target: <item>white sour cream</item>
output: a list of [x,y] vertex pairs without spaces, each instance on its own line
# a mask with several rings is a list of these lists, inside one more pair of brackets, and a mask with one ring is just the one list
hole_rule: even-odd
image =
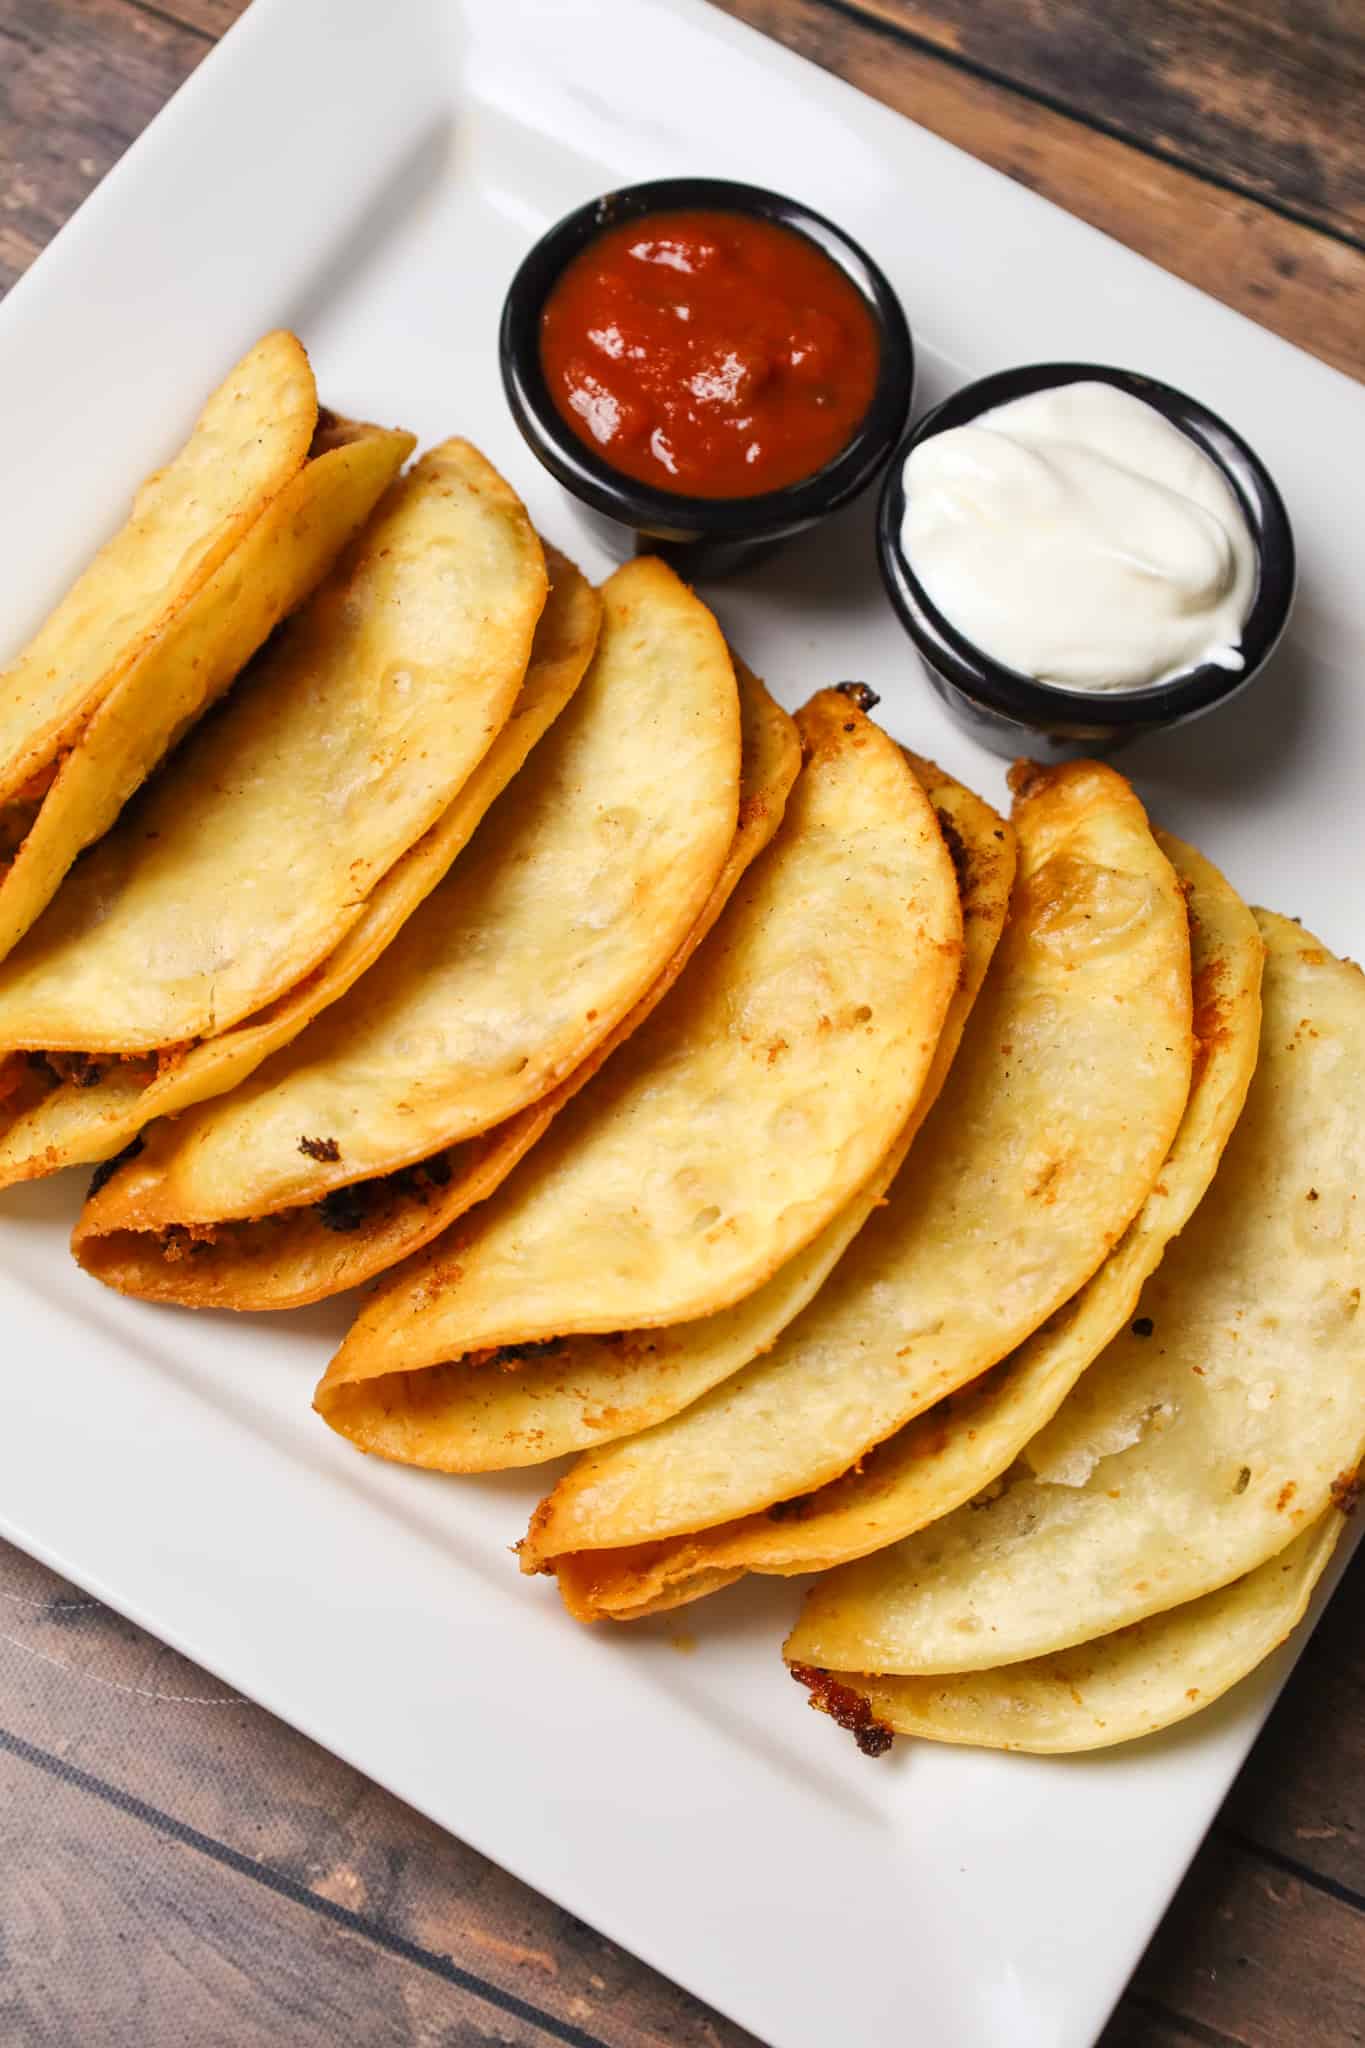
[[994,659],[1042,681],[1081,691],[1113,692],[1168,680],[1206,662],[1230,669],[1242,668],[1241,637],[1259,576],[1256,548],[1235,495],[1215,462],[1152,407],[1114,386],[1090,380],[1052,388],[1010,402],[917,445],[905,464],[904,554],[932,601],[959,632]]

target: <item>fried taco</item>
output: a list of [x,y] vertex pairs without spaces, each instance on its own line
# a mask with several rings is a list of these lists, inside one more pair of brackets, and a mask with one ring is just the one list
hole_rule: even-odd
[[459,1452],[441,1428],[442,1388],[452,1373],[514,1369],[541,1344],[575,1333],[655,1326],[716,1310],[752,1291],[813,1238],[877,1167],[923,1089],[960,969],[961,917],[953,868],[930,803],[901,753],[847,695],[824,691],[797,715],[806,759],[774,841],[747,875],[671,995],[556,1120],[555,1126],[486,1206],[382,1286],[366,1305],[318,1391],[317,1405],[332,1426],[381,1454],[459,1470]]
[[742,728],[780,722],[794,775],[795,729],[751,677],[744,682],[753,704],[742,721],[731,660],[712,616],[661,562],[636,559],[604,586],[604,623],[595,658],[572,703],[482,824],[471,845],[362,980],[235,1092],[155,1128],[137,1159],[94,1197],[76,1233],[77,1254],[92,1272],[125,1291],[196,1305],[286,1308],[353,1283],[443,1227],[445,1203],[482,1136],[550,1093],[593,1056],[655,981],[698,920],[734,844],[740,796]]
[[0,679],[0,958],[7,954],[47,906],[78,853],[105,832],[130,796],[190,724],[224,691],[281,620],[306,598],[395,478],[414,445],[412,437],[321,412],[307,356],[295,336],[279,331],[258,342],[210,398],[183,449],[141,486],[125,524],[101,550]]
[[0,970],[0,1184],[117,1153],[152,1115],[200,1101],[241,1077],[236,1033],[291,997],[297,1024],[307,1021],[307,987],[325,988],[327,959],[357,931],[378,885],[456,802],[509,718],[522,684],[548,586],[543,551],[517,498],[468,443],[447,442],[400,480],[315,596],[285,627],[224,705],[195,731],[113,831],[90,852]]
[[791,1674],[812,1689],[812,1703],[854,1729],[868,1753],[883,1753],[896,1733],[950,1743],[1043,1754],[1065,1754],[1107,1747],[1153,1734],[1204,1710],[1274,1653],[1301,1620],[1342,1533],[1343,1516],[1335,1507],[1278,1553],[1228,1586],[1076,1647],[1048,1656],[977,1672],[924,1676],[833,1674],[795,1662]]
[[815,1292],[883,1193],[905,1148],[943,1082],[1004,922],[1014,870],[1013,833],[991,808],[929,762],[909,758],[932,802],[958,876],[964,928],[964,967],[938,1040],[930,1074],[892,1151],[861,1190],[808,1245],[754,1292],[710,1317],[647,1329],[635,1336],[572,1335],[499,1372],[471,1364],[442,1371],[439,1398],[424,1404],[427,1458],[463,1469],[495,1469],[547,1459],[639,1430],[681,1408],[767,1348]]
[[1263,945],[1254,917],[1223,877],[1192,849],[1158,831],[1157,838],[1185,888],[1190,913],[1196,1046],[1191,1089],[1176,1136],[1148,1198],[1118,1244],[1087,1284],[1000,1365],[917,1417],[830,1483],[737,1521],[659,1544],[632,1561],[629,1606],[682,1603],[692,1583],[708,1591],[747,1570],[785,1575],[825,1570],[894,1542],[971,1499],[995,1482],[1061,1403],[1088,1364],[1134,1314],[1142,1287],[1207,1190],[1244,1103],[1258,1056]]
[[[297,1217],[294,1272],[324,1269],[330,1283],[322,1292],[336,1292],[380,1271],[426,1243],[495,1188],[550,1126],[556,1115],[661,1001],[715,921],[741,875],[775,831],[800,758],[793,723],[738,663],[744,753],[739,814],[734,840],[702,912],[656,980],[588,1058],[554,1089],[480,1138],[460,1147],[432,1169],[401,1170],[348,1191],[346,1209],[330,1204],[327,1223],[314,1215],[305,1229]],[[74,1240],[78,1258],[99,1258],[98,1248],[88,1252],[86,1241],[100,1231],[106,1211],[98,1201],[108,1169],[99,1170]],[[126,1241],[109,1249],[110,1264],[123,1259]]]
[[989,1496],[817,1582],[787,1648],[792,1660],[836,1670],[922,1675],[983,1669],[1051,1656],[1210,1594],[1262,1566],[1352,1492],[1365,1444],[1365,1347],[1360,1328],[1365,1271],[1365,977],[1289,920],[1257,912],[1267,949],[1260,1058],[1243,1110],[1208,1194],[1143,1291],[1138,1313],[1097,1359]]
[[585,1619],[602,1612],[624,1618],[713,1587],[715,1579],[695,1580],[685,1546],[678,1548],[678,1588],[649,1545],[734,1521],[836,1479],[899,1427],[1006,1356],[1091,1277],[1149,1195],[1185,1107],[1192,1069],[1190,946],[1184,894],[1129,785],[1109,768],[1085,762],[1015,775],[1019,867],[1009,921],[942,1092],[890,1190],[817,1296],[767,1353],[671,1420],[584,1456],[537,1511],[521,1551],[524,1569],[555,1567],[566,1602]]

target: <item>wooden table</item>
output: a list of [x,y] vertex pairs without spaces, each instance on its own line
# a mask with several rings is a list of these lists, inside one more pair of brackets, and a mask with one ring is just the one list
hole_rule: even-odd
[[[121,1619],[0,1545],[0,2040],[9,2048],[250,2048],[425,2048],[566,2042],[611,2048],[739,2048],[749,2037]],[[1356,376],[1365,371],[1365,7],[1343,0],[957,0],[721,0],[721,4]],[[1324,2048],[1365,2040],[1365,1714],[1365,1551],[1342,1587],[1105,2035],[1106,2048],[1202,2043]],[[0,0],[0,289],[8,287],[242,8],[239,0]]]

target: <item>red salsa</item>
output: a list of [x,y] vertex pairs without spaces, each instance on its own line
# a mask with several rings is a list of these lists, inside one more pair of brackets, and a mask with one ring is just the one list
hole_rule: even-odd
[[767,220],[735,212],[677,210],[649,215],[605,230],[568,265],[548,296],[542,315],[541,362],[555,406],[579,438],[617,470],[656,488],[706,498],[746,498],[794,483],[817,471],[848,444],[871,404],[879,371],[879,340],[874,318],[858,291],[833,261],[803,235]]

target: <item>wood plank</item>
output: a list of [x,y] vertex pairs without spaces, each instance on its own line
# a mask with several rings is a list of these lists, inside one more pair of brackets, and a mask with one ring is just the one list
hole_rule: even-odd
[[210,48],[203,35],[121,0],[0,0],[0,294],[8,288]]
[[213,40],[218,39],[246,10],[249,0],[129,0],[129,4],[152,11],[195,30]]
[[1204,1845],[1134,1979],[1133,1993],[1218,2039],[1247,2048],[1337,2048],[1365,2039],[1365,1919],[1354,1908],[1216,1835]]
[[819,0],[711,0],[779,40],[1267,326],[1356,377],[1365,377],[1365,333],[1358,313],[1365,290],[1365,254],[1126,144],[1001,86],[959,69]]
[[1365,1899],[1365,1816],[1362,1812],[1365,1760],[1365,1546],[1348,1569],[1224,1809],[1223,1821],[1243,1836],[1305,1866],[1316,1875]]
[[375,2048],[410,2048],[418,2041],[467,2048],[496,2041],[512,2048],[543,2048],[556,2037],[534,2021],[495,2006],[419,1965],[203,1856],[196,1848],[16,1757],[4,1758],[3,1795],[5,1850],[0,1877],[5,1965],[0,1977],[0,2038],[15,2048],[54,2048],[63,2043],[99,2043],[101,2048],[147,2048],[150,2043],[192,2043],[201,2048],[332,2048],[343,2040]]
[[[825,0],[830,10],[869,18],[1008,85],[1045,98],[1078,115],[1359,241],[1365,237],[1365,15],[1332,0],[1236,0],[1152,0],[1119,16],[1087,0]],[[242,11],[244,0],[160,0],[159,12],[216,36]]]
[[[16,1550],[0,1544],[0,1728],[167,1812],[185,1824],[326,1901],[358,1914],[380,1934],[446,1957],[566,2023],[585,2027],[610,2048],[756,2048],[751,2037],[323,1751],[229,1690]],[[0,1754],[0,1799],[26,1767]]]
[[876,20],[984,73],[1305,217],[1334,233],[1365,241],[1365,13],[1322,0],[1144,0],[1141,7],[1113,10],[1089,0],[853,0],[849,12]]
[[[0,1720],[71,1763],[170,1810],[182,1820],[396,1935],[456,1960],[566,2019],[580,2018],[614,2045],[694,2041],[730,2048],[747,2039],[608,1944],[255,1707],[200,1704],[222,1699],[224,1688],[17,1552],[0,1549],[0,1591],[6,1604],[0,1644]],[[1209,1884],[1198,1871],[1238,1869],[1234,1927],[1250,1926],[1242,1945],[1257,1955],[1266,1933],[1245,1901],[1266,1914],[1264,1885],[1294,1884],[1300,1904],[1283,1950],[1266,1952],[1307,1999],[1311,1985],[1344,1985],[1338,1957],[1344,1943],[1364,1947],[1361,1918],[1343,1903],[1319,1894],[1317,1912],[1301,1906],[1311,1887],[1269,1866],[1247,1845],[1223,1840],[1207,1851],[1138,1975],[1143,2004],[1121,2014],[1106,2048],[1179,2040],[1183,2014],[1239,2040],[1234,2007],[1211,2009],[1212,1985],[1197,2002],[1170,1957],[1219,1958],[1228,1942],[1226,1884]],[[1310,1706],[1339,1645],[1358,1660],[1360,1573],[1353,1573],[1328,1617],[1322,1655],[1307,1657],[1282,1705],[1291,1772],[1302,1752],[1296,1688]],[[1292,1841],[1304,1865],[1338,1854],[1333,1841]],[[1290,1776],[1282,1793],[1288,1826],[1304,1810]],[[1361,1777],[1342,1775],[1341,1803],[1348,1811]],[[1221,1995],[1239,1999],[1242,1966]],[[1344,1662],[1342,1683],[1356,1682]]]
[[[1176,271],[1355,375],[1365,375],[1365,341],[1358,318],[1356,293],[1365,285],[1365,256],[1027,100],[937,60],[873,26],[859,25],[821,0],[716,0],[721,4]],[[0,290],[9,284],[203,54],[206,36],[237,13],[237,0],[173,0],[174,15],[125,0],[0,0]]]
[[1191,2029],[1176,2016],[1168,2013],[1154,2000],[1130,1994],[1123,1999],[1102,2034],[1095,2048],[1191,2048],[1208,2041],[1205,2033]]

